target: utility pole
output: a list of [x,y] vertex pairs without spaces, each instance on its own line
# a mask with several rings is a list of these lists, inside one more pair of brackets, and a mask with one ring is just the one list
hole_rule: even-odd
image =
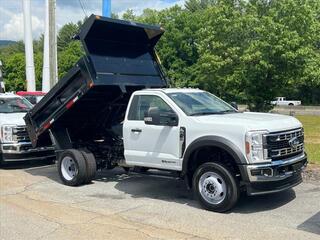
[[30,0],[23,0],[24,30],[25,51],[26,67],[26,75],[27,87],[27,91],[36,91],[35,80],[34,58],[33,56],[33,45],[32,30],[31,13],[31,9],[30,4],[31,4]]
[[50,67],[49,48],[50,50],[49,43],[49,1],[47,0],[45,0],[45,24],[44,43],[43,60],[42,79],[42,92],[44,92],[46,93],[50,91]]
[[111,17],[111,0],[101,0],[103,1],[102,4],[102,15],[106,17]]
[[55,17],[56,17],[55,13],[56,7],[56,0],[48,0],[49,5],[49,59],[50,65],[49,63],[50,75],[50,88],[51,88],[58,82],[57,71],[57,45],[56,26],[56,22]]

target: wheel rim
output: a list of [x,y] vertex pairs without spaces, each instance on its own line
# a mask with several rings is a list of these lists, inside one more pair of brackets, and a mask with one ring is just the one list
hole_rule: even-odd
[[223,178],[218,174],[214,172],[206,172],[200,177],[199,182],[199,191],[201,195],[204,200],[211,204],[218,204],[222,202],[225,199],[227,191],[226,193],[226,189],[227,190],[226,184]]
[[70,157],[67,156],[62,159],[61,168],[61,172],[63,176],[66,180],[71,181],[73,179],[74,179],[78,172],[77,163],[76,165],[75,161]]

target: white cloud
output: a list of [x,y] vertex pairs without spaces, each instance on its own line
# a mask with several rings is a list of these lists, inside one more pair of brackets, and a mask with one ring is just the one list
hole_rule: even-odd
[[[21,13],[17,14],[13,14],[9,20],[2,28],[0,34],[0,39],[13,40],[19,40],[23,39],[24,28],[23,25],[23,15],[24,14]],[[32,22],[33,38],[38,38],[44,30],[44,22],[39,19],[38,17],[34,16],[32,16]]]
[[[0,39],[13,40],[22,40],[24,28],[23,27],[22,0],[0,0]],[[148,8],[159,10],[170,7],[176,4],[182,6],[186,0],[112,0],[112,12],[119,14],[120,16],[128,9],[132,9],[137,16],[142,13],[143,9]],[[67,23],[72,22],[76,23],[78,21],[84,19],[85,15],[79,3],[79,0],[57,0],[56,19],[58,29]],[[33,38],[37,39],[44,32],[45,0],[32,0],[31,5]],[[84,6],[87,15],[96,14],[101,15],[101,10],[102,0],[81,0]]]

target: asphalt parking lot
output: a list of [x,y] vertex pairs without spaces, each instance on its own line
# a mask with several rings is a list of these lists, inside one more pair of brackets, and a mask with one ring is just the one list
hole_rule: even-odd
[[320,182],[305,182],[291,190],[277,194],[255,197],[242,196],[236,208],[224,215],[203,210],[193,198],[192,193],[187,190],[183,181],[179,181],[163,176],[143,175],[135,173],[127,174],[121,169],[99,172],[96,178],[92,184],[75,188],[61,185],[55,165],[47,166],[25,164],[0,169],[0,240],[60,239],[186,239],[190,240],[205,239],[320,239]]

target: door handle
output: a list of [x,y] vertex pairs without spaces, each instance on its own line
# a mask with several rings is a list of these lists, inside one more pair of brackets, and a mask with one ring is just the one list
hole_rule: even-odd
[[142,132],[142,130],[137,128],[135,129],[131,129],[131,132],[140,133]]

